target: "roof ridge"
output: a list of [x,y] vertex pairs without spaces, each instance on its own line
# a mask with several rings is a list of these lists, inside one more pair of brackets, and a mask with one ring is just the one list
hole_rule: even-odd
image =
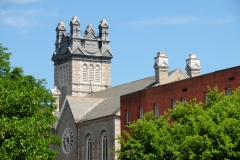
[[100,90],[95,92],[93,92],[93,94],[96,93],[103,91],[109,90],[112,89],[125,85],[135,83],[142,80],[152,78],[156,77],[155,76],[151,76],[149,77],[148,77],[140,79],[126,83],[115,86],[108,88],[104,90]]

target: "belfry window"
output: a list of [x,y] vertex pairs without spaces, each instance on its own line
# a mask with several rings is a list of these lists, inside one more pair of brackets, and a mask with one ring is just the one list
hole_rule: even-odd
[[100,82],[100,69],[99,65],[96,65],[95,70],[95,82],[98,83]]
[[86,64],[84,64],[83,67],[83,81],[86,82],[88,81],[88,68]]
[[60,82],[59,80],[60,85],[66,85],[68,82],[69,77],[68,79],[69,74],[68,76],[69,72],[68,74],[68,65],[67,64],[65,65],[60,66],[60,74],[59,72],[60,76]]
[[93,82],[94,78],[94,70],[93,65],[90,65],[89,68],[89,81]]
[[107,155],[108,151],[107,153],[108,149],[107,145],[108,145],[107,141],[107,137],[105,135],[102,139],[102,160],[107,160]]

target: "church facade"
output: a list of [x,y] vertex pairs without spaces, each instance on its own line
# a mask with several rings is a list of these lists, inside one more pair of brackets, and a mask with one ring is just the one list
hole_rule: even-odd
[[158,52],[154,62],[155,76],[149,77],[114,87],[111,87],[111,60],[113,56],[110,46],[109,29],[108,22],[104,19],[101,20],[98,27],[98,34],[90,23],[83,33],[80,28],[80,21],[75,15],[70,21],[70,34],[67,33],[65,23],[59,22],[56,28],[56,35],[55,50],[52,57],[54,64],[54,87],[51,92],[56,101],[58,108],[54,114],[59,118],[54,127],[54,133],[60,137],[62,141],[62,146],[53,146],[59,153],[56,159],[87,160],[112,160],[117,159],[116,155],[108,150],[119,149],[120,147],[116,137],[121,134],[120,105],[120,96],[132,93],[137,91],[196,76],[200,74],[200,61],[193,53],[187,61],[187,73],[178,68],[172,71],[168,71],[169,66],[168,58],[164,52]]

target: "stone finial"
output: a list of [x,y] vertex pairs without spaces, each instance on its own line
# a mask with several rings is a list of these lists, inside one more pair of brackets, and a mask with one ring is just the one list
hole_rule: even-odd
[[159,83],[160,84],[164,84],[168,82],[168,68],[170,67],[168,63],[168,57],[167,57],[165,52],[158,52],[157,55],[158,56],[154,58],[155,60],[154,68],[155,70],[155,82]]
[[53,86],[55,87],[52,89],[51,88],[51,93],[54,98],[56,99],[55,103],[57,106],[56,112],[55,110],[54,113],[55,113],[59,111],[59,101],[61,93],[59,89],[58,90],[57,86]]
[[196,54],[189,54],[189,57],[186,61],[186,66],[185,70],[186,70],[188,75],[190,76],[188,77],[194,77],[200,75],[201,66],[200,63],[200,59],[198,58],[196,58]]
[[66,31],[66,28],[64,22],[60,21],[57,26],[56,29],[57,30],[59,30]]
[[86,35],[90,32],[96,33],[95,32],[93,26],[90,24],[89,24],[86,29],[85,31],[85,35]]
[[75,24],[80,25],[80,22],[77,16],[73,16],[70,22],[70,26],[71,25]]
[[57,86],[54,86],[53,90],[52,88],[51,90],[51,94],[54,96],[59,96],[61,93],[59,89],[58,90]]
[[103,28],[109,28],[109,27],[108,23],[106,19],[102,19],[99,24],[99,29],[100,27]]

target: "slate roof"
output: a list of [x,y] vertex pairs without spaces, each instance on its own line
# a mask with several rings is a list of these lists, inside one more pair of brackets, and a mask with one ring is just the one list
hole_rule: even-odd
[[84,97],[72,96],[68,96],[66,97],[69,105],[72,111],[73,116],[75,120],[76,121],[80,121],[84,115],[85,115],[101,102],[105,99],[101,98],[96,98]]
[[85,97],[71,96],[67,96],[68,101],[74,117],[76,122],[77,121],[85,121],[98,118],[116,114],[120,109],[120,96],[126,94],[141,90],[149,86],[155,82],[155,77],[154,76],[150,77],[135,81],[121,85],[104,90],[92,93],[92,94]]
[[[71,109],[76,122],[81,121],[86,121],[103,117],[113,115],[118,113],[120,109],[120,96],[123,95],[138,91],[143,89],[150,88],[156,86],[160,84],[155,82],[155,78],[156,77],[153,76],[146,78],[135,81],[128,83],[103,90],[95,92],[85,97],[73,96],[67,96],[67,100]],[[173,75],[176,72],[182,69],[176,69],[174,70],[169,72],[168,75],[169,76]]]

